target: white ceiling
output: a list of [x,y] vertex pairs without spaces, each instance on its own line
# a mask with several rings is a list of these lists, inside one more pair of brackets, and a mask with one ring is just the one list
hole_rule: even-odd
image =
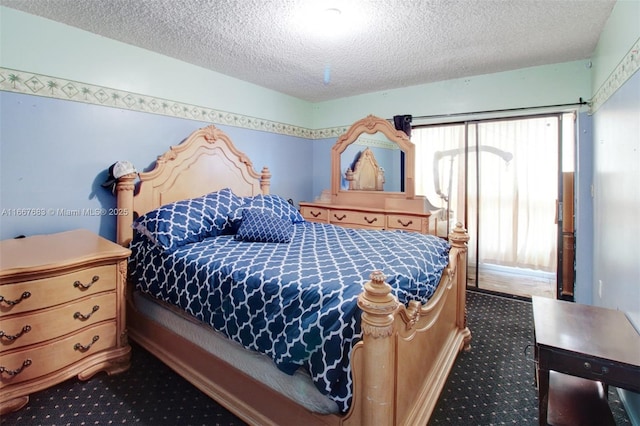
[[[150,50],[299,98],[314,102],[450,79],[590,58],[616,0],[99,0],[0,0],[0,4],[50,19],[116,40]],[[323,11],[332,7],[341,9],[338,25],[319,24]]]

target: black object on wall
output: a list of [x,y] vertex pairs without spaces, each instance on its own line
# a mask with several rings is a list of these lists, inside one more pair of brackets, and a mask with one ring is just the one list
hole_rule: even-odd
[[[410,139],[411,135],[411,129],[412,115],[397,115],[393,117],[393,119],[395,128],[404,132]],[[405,192],[405,156],[404,152],[401,152],[400,160],[401,162],[400,167],[401,175],[400,188],[401,192]]]
[[412,115],[395,115],[393,119],[396,130],[401,130],[406,133],[409,138],[411,137],[411,129]]

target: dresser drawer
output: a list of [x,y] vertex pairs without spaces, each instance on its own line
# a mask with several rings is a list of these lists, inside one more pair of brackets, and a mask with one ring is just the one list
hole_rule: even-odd
[[0,303],[0,317],[62,304],[81,297],[101,292],[115,290],[116,286],[117,272],[116,264],[83,269],[69,273],[20,283],[0,285],[0,295],[3,299]]
[[387,229],[394,229],[410,231],[419,232],[426,232],[426,223],[423,228],[423,225],[424,218],[418,216],[402,215],[397,215],[391,214],[387,216]]
[[364,228],[383,229],[385,226],[385,215],[380,213],[344,210],[339,210],[331,210],[329,221],[334,224],[343,224],[346,226],[351,226]]
[[0,376],[0,388],[43,376],[61,369],[99,352],[106,349],[113,348],[116,344],[116,321],[110,321],[84,330],[80,332],[55,341],[26,349],[11,352],[1,355],[0,364],[4,369]]
[[327,223],[330,221],[328,219],[329,215],[328,209],[315,207],[301,206],[301,213],[305,220],[316,222]]
[[0,338],[0,353],[10,350],[56,338],[73,332],[85,327],[102,321],[116,319],[116,292],[109,292],[94,296],[69,304],[61,305],[54,308],[41,310],[35,313],[18,315],[7,317],[0,322],[0,330],[3,334]]

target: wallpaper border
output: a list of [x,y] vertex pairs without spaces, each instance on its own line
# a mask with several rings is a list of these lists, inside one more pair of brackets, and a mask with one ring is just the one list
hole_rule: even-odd
[[345,133],[348,127],[335,127],[315,130],[249,116],[152,96],[111,88],[40,74],[0,67],[0,90],[57,99],[162,115],[242,128],[310,139],[336,138]]
[[591,113],[595,113],[632,75],[640,69],[640,37],[630,49],[610,75],[597,91],[594,95],[591,101]]
[[[318,139],[337,138],[348,130],[348,126],[344,126],[319,129],[311,129],[249,116],[152,96],[146,95],[35,73],[0,67],[0,91],[13,92],[130,110],[206,122],[221,125],[226,125],[248,129],[310,139]],[[591,100],[591,113],[595,112],[636,72],[640,69],[640,37],[623,58],[611,74],[594,95]]]

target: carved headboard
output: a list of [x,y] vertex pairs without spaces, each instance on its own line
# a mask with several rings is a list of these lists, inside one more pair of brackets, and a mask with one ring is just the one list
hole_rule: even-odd
[[346,179],[349,183],[349,190],[383,191],[384,183],[384,170],[379,166],[371,149],[367,147],[364,151],[362,151],[353,169],[354,170],[348,169],[346,173]]
[[180,145],[173,146],[166,152],[159,156],[153,169],[145,173],[125,175],[118,180],[117,189],[118,212],[123,212],[117,218],[117,242],[126,246],[134,234],[131,226],[135,217],[148,212],[164,204],[180,200],[196,197],[228,187],[239,196],[249,196],[269,193],[271,175],[267,167],[263,168],[261,173],[257,173],[248,157],[237,149],[231,140],[222,130],[211,125],[192,132]]

